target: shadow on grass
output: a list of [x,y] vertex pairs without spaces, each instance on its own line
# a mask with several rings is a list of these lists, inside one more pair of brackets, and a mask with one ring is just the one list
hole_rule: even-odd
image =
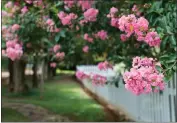
[[39,90],[37,89],[32,89],[29,93],[23,94],[11,94],[8,92],[6,87],[2,87],[2,96],[7,97],[9,98],[5,98],[1,100],[3,101],[17,102],[24,103],[29,103],[42,106],[42,107],[46,108],[51,111],[62,115],[67,116],[72,119],[70,120],[79,121],[88,121],[92,122],[92,121],[96,122],[101,121],[105,121],[105,113],[103,108],[88,96],[84,93],[78,84],[73,82],[68,82],[62,81],[64,82],[49,82],[45,83],[45,90],[43,94],[43,98],[41,99],[39,98],[40,94]]

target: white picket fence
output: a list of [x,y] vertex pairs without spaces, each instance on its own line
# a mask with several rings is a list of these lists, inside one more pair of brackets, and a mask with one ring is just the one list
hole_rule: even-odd
[[[90,90],[99,96],[103,98],[109,102],[111,104],[118,107],[120,110],[120,108],[136,121],[153,122],[175,122],[175,108],[176,104],[175,101],[177,77],[177,76],[176,72],[172,80],[172,81],[169,82],[162,94],[158,93],[154,93],[145,95],[136,96],[134,95],[130,92],[126,90],[123,83],[120,83],[118,88],[113,85],[96,86],[92,85],[91,81],[86,79],[81,82]],[[86,73],[96,73],[105,76],[109,79],[115,75],[114,71],[109,70],[107,71],[102,71],[98,70],[97,66],[88,66],[81,65],[83,66],[77,66],[77,69]]]

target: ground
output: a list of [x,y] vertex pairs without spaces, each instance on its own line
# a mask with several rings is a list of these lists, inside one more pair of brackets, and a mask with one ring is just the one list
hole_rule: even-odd
[[[71,121],[85,121],[94,122],[109,121],[113,121],[115,120],[109,116],[111,115],[107,113],[103,107],[94,100],[84,92],[78,83],[71,77],[61,76],[57,76],[52,80],[45,82],[45,90],[43,94],[43,98],[40,98],[40,94],[39,89],[34,89],[29,92],[30,93],[22,94],[15,94],[17,95],[12,94],[7,91],[7,87],[3,86],[2,90],[2,94],[3,98],[2,99],[2,103],[7,104],[5,103],[10,103],[13,105],[14,103],[21,104],[32,104],[36,106],[41,107],[47,110],[52,113],[60,115],[63,117],[67,117]],[[7,111],[5,107],[3,111],[2,109],[2,121],[5,121],[9,115],[7,112],[12,112],[8,110]],[[14,119],[9,117],[9,121],[13,121]],[[28,117],[31,118],[29,119],[34,121],[33,118]],[[19,121],[24,121],[20,119],[19,119]],[[35,107],[34,110],[36,109]]]

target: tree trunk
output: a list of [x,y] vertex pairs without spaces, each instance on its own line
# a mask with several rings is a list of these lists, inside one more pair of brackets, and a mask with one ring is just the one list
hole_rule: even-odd
[[9,75],[9,91],[12,92],[14,91],[14,85],[13,76],[14,76],[13,72],[13,68],[14,62],[13,61],[9,59],[8,61],[9,61],[8,65]]
[[44,88],[44,71],[43,73],[44,69],[44,60],[42,60],[41,67],[40,81],[40,98],[44,97],[43,96]]
[[38,67],[37,62],[36,60],[33,64],[33,69],[32,67],[33,71],[33,78],[32,76],[33,80],[33,83],[32,84],[33,88],[37,88],[38,86],[38,81],[37,72],[38,68],[37,70]]
[[48,78],[48,65],[46,59],[44,62],[44,80],[47,80]]
[[23,72],[23,65],[20,63],[23,61],[19,60],[16,60],[15,62],[14,60],[13,71],[14,69],[13,73],[14,71],[13,75],[14,74],[13,78],[14,82],[14,92],[17,93],[22,92],[24,89],[24,83],[22,74]]

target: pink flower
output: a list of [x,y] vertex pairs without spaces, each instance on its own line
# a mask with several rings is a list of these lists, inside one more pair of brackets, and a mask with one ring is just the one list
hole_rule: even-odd
[[89,47],[88,46],[84,46],[83,48],[83,52],[88,53],[89,49]]
[[13,6],[13,5],[12,1],[10,1],[5,4],[5,8],[12,8]]
[[121,41],[123,41],[123,42],[127,40],[127,36],[125,34],[121,34],[120,37]]
[[22,46],[19,44],[13,41],[8,41],[8,44],[6,41],[6,51],[7,57],[11,59],[13,61],[17,59],[21,59],[20,58],[23,54]]
[[28,12],[28,10],[27,6],[24,6],[21,10],[22,14],[24,14]]
[[111,18],[111,26],[118,28],[119,28],[119,19],[117,18]]
[[125,16],[123,15],[119,20],[119,28],[121,31],[125,31],[127,34],[126,33],[127,37],[130,37],[134,32],[134,25],[135,25],[137,20],[135,16],[136,15],[130,14],[132,15]]
[[56,68],[56,64],[57,65],[55,62],[51,62],[53,63],[50,63],[50,67],[55,68]]
[[53,20],[52,19],[48,19],[46,22],[49,26],[53,26],[55,24]]
[[153,90],[156,92],[159,90],[163,90],[165,86],[165,84],[163,80],[163,74],[159,73],[156,69],[156,63],[154,59],[153,58],[149,58],[145,57],[146,58],[135,57],[132,64],[133,68],[131,68],[129,72],[125,72],[123,76],[123,78],[126,84],[125,83],[125,88],[130,91],[137,95],[139,95],[145,93],[147,94],[153,92],[153,91],[152,87],[156,88]]
[[3,48],[1,52],[3,56],[4,54],[5,56],[6,52]]
[[118,9],[114,7],[113,6],[110,10],[111,15],[112,14],[116,14],[114,13],[118,12]]
[[118,9],[114,7],[113,6],[110,10],[109,14],[106,16],[109,18],[113,18],[118,11]]
[[31,4],[32,4],[33,1],[31,0],[25,0],[26,3]]
[[87,10],[87,9],[91,8],[92,5],[94,1],[78,1],[78,5],[81,6],[83,11]]
[[59,49],[60,51],[61,46],[59,45],[55,45],[53,48],[53,51],[56,53]]
[[96,74],[95,74],[90,78],[92,79],[92,83],[95,85],[103,85],[107,82],[107,78],[103,76]]
[[2,10],[1,14],[2,12],[2,17],[8,17],[8,13],[6,11]]
[[106,62],[101,62],[98,64],[98,68],[101,70],[104,70],[113,69],[113,67],[109,62],[105,61]]
[[55,56],[57,59],[62,60],[64,59],[65,55],[65,53],[63,52],[58,52]]
[[89,37],[88,33],[85,33],[84,36],[84,40],[86,40],[91,43],[93,43],[93,38]]
[[20,25],[16,24],[14,24],[13,26],[12,24],[11,30],[14,32],[20,29]]
[[76,76],[79,80],[88,79],[89,77],[90,76],[81,71],[77,71],[76,74]]
[[69,25],[70,26],[71,25],[73,20],[77,19],[78,16],[77,15],[73,13],[67,14],[62,11],[59,13],[58,12],[58,16],[61,21],[62,24],[65,25]]
[[70,8],[74,5],[75,1],[72,1],[64,0],[64,4],[68,7]]
[[138,10],[137,5],[134,5],[132,9],[133,12],[137,12]]
[[85,20],[92,22],[95,22],[97,19],[97,15],[99,11],[97,9],[91,8],[89,9],[85,12],[84,11],[84,16]]
[[96,33],[98,34],[94,35],[102,40],[106,40],[108,37],[107,32],[103,30],[102,30]]
[[159,46],[161,42],[161,40],[158,34],[156,33],[158,32],[151,31],[153,32],[148,32],[146,36],[145,37],[145,42],[148,44],[150,44],[148,45],[152,47],[153,46]]

